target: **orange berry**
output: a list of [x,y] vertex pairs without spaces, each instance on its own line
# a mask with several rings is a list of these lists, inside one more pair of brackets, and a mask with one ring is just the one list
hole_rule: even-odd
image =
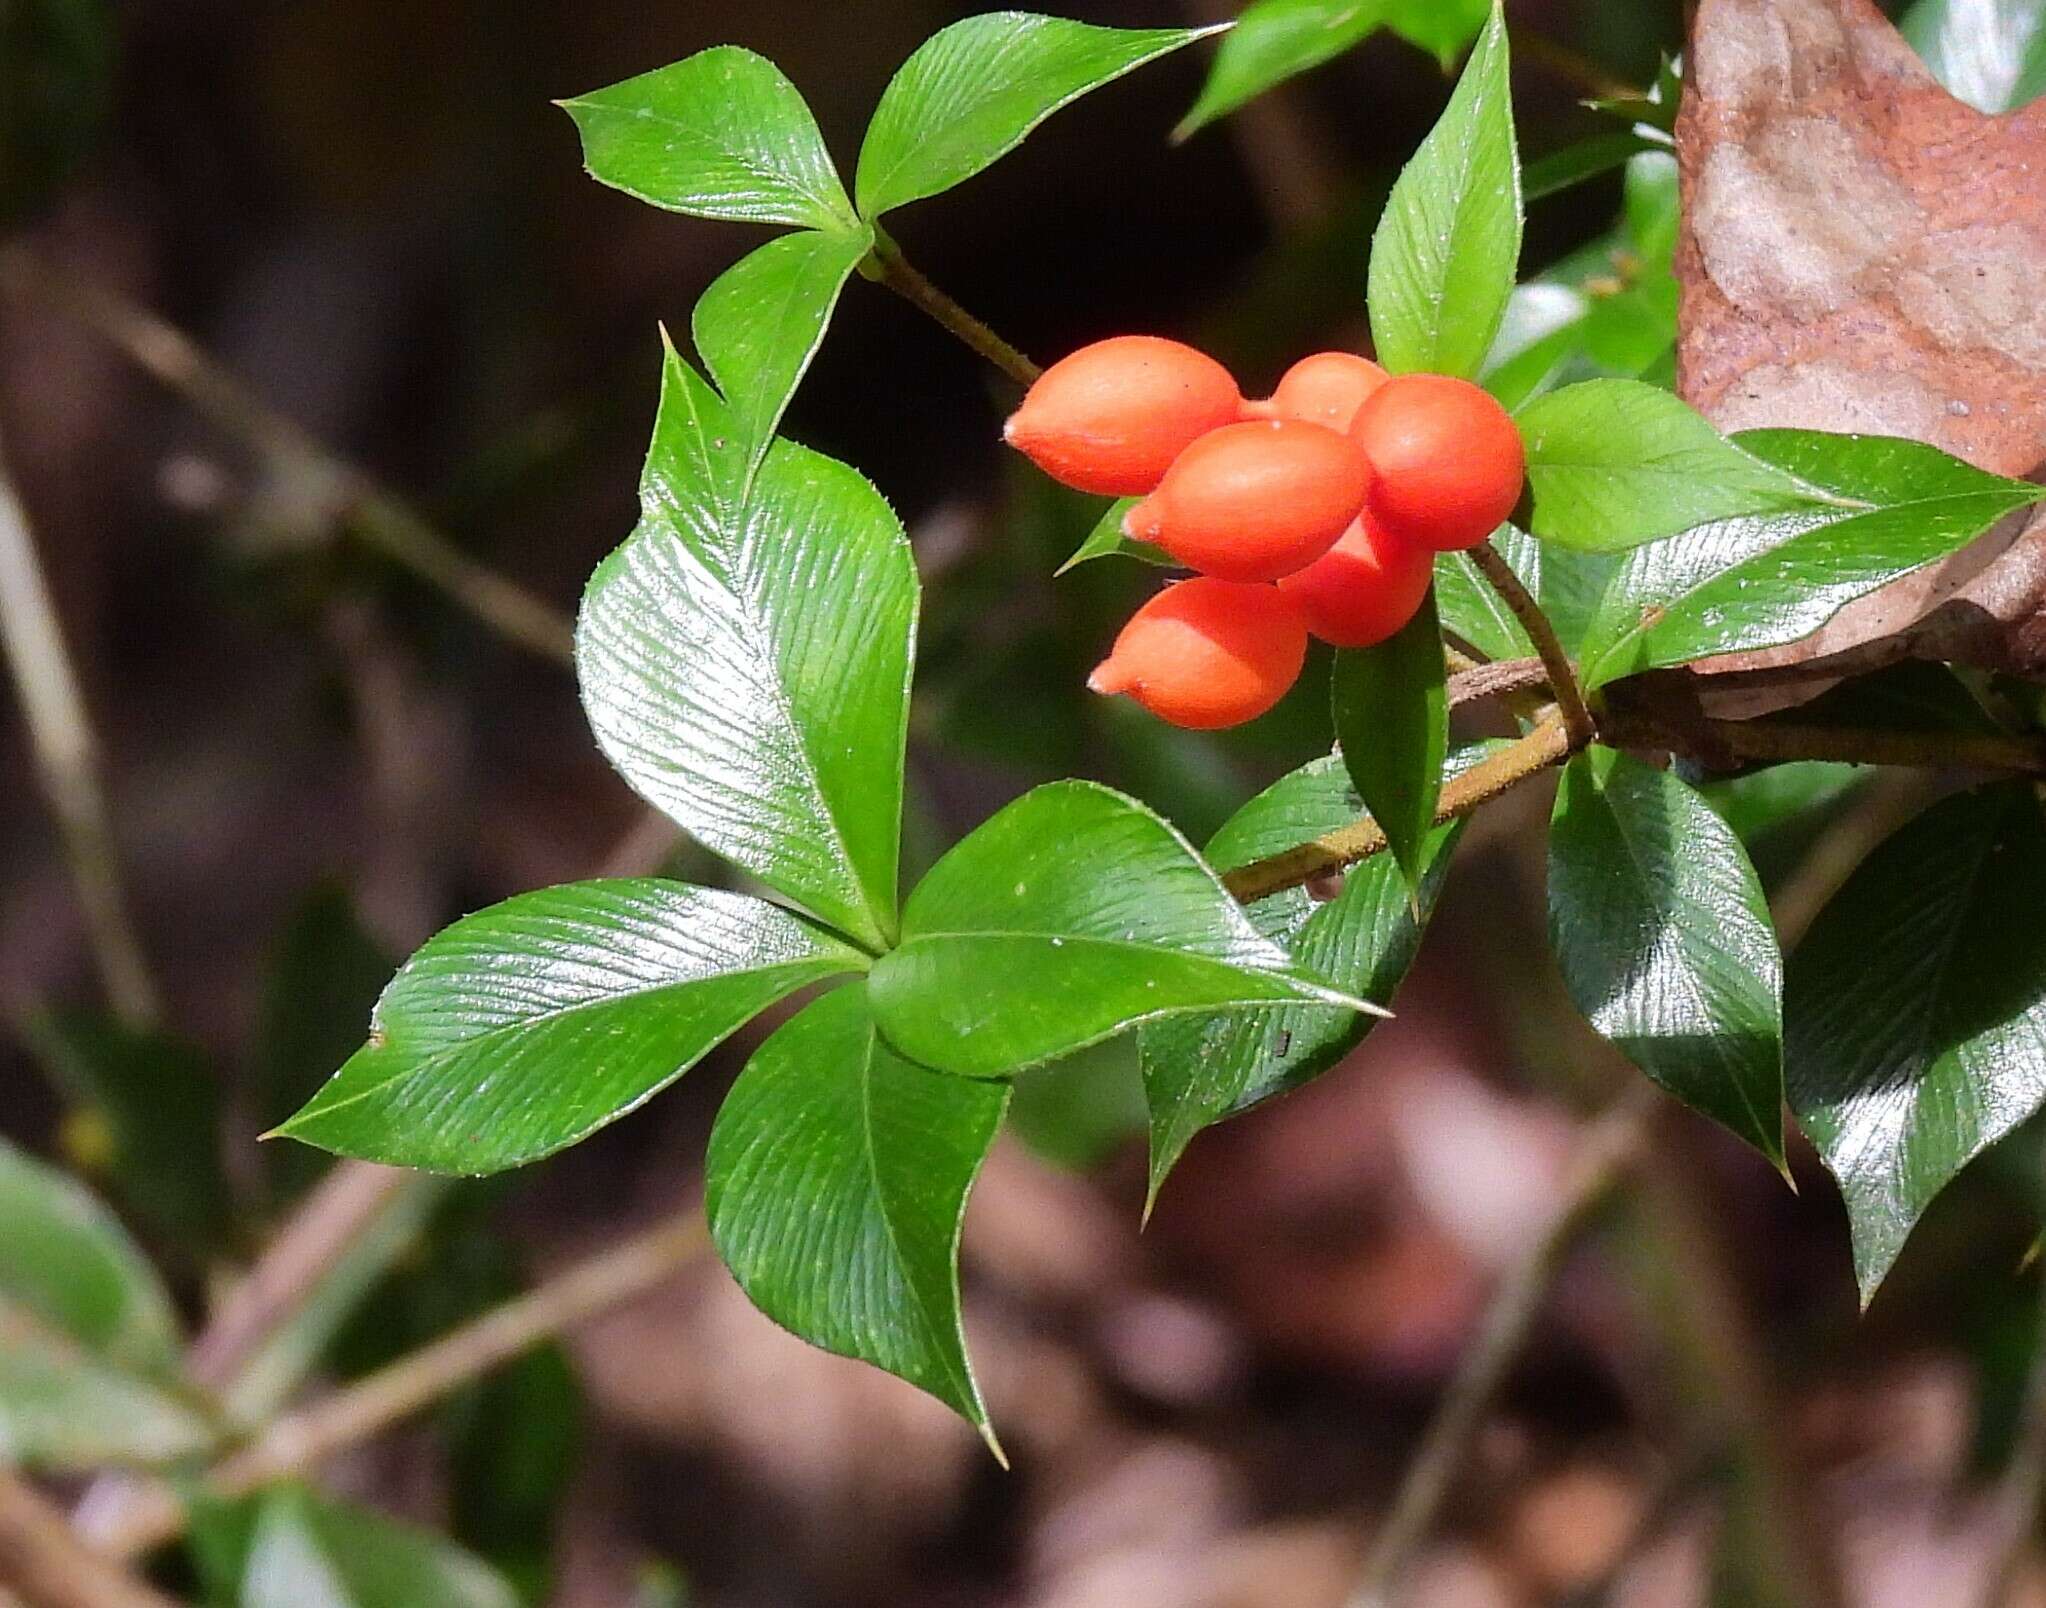
[[1138,610],[1118,637],[1111,655],[1090,676],[1088,688],[1104,695],[1127,693],[1158,718],[1185,729],[1217,730],[1251,721],[1274,707],[1299,678],[1306,654],[1307,632],[1299,611],[1273,586],[1198,578],[1170,585]]
[[1359,649],[1377,645],[1399,632],[1418,612],[1432,579],[1434,553],[1391,536],[1367,516],[1353,523],[1328,553],[1305,569],[1279,582],[1279,589],[1299,607],[1311,634],[1338,648]]
[[1339,432],[1347,432],[1361,406],[1390,380],[1385,370],[1370,360],[1349,352],[1322,352],[1300,360],[1282,377],[1269,402],[1245,404],[1247,416],[1284,418],[1319,424]]
[[1142,496],[1154,491],[1177,456],[1202,435],[1237,418],[1243,402],[1234,378],[1216,361],[1181,343],[1149,336],[1123,336],[1094,343],[1071,354],[1040,375],[1004,428],[1005,438],[1057,481],[1083,491],[1116,496]]
[[1463,550],[1481,544],[1512,514],[1525,483],[1525,448],[1515,421],[1488,393],[1467,381],[1439,375],[1409,374],[1390,381],[1370,398],[1356,416],[1350,432],[1374,471],[1369,506],[1377,521],[1392,534],[1437,551]]
[[1130,510],[1124,525],[1129,536],[1156,544],[1180,562],[1207,575],[1242,582],[1271,581],[1305,567],[1327,551],[1364,506],[1370,471],[1360,451],[1345,435],[1291,419],[1234,423],[1204,435],[1176,460],[1155,493]]

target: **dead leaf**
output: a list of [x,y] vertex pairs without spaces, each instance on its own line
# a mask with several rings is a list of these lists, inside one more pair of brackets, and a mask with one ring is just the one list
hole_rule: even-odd
[[[1679,362],[1680,392],[1724,430],[1779,426],[1907,436],[1929,442],[1993,472],[2029,477],[2046,464],[2046,298],[2038,293],[2046,257],[2046,101],[2005,117],[1984,115],[1947,93],[1871,0],[1705,0],[1699,9],[1678,136],[1684,191]],[[1713,660],[1710,672],[1865,668],[1907,656],[1948,658],[2009,669],[2046,670],[2046,521],[2017,518],[1964,553],[1852,604],[1816,635],[1792,646]]]

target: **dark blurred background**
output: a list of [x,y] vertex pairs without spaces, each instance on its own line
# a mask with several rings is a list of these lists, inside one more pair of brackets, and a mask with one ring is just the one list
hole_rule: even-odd
[[[696,296],[761,233],[664,214],[589,182],[558,99],[730,41],[774,57],[809,98],[843,165],[893,66],[964,7],[899,0],[702,0],[660,7],[547,0],[129,0],[114,7],[105,122],[77,171],[16,230],[35,263],[0,286],[0,435],[97,723],[120,867],[163,1006],[157,1034],[111,1021],[22,723],[0,721],[0,1002],[20,1030],[0,1046],[0,1132],[100,1179],[198,1308],[216,1271],[243,1258],[319,1164],[253,1137],[349,1051],[394,960],[461,911],[631,854],[639,808],[595,753],[565,668],[504,639],[366,542],[357,497],[296,448],[221,429],[130,361],[63,293],[106,289],[197,338],[261,404],[417,506],[463,553],[569,611],[589,570],[630,528],[664,322],[681,335]],[[1341,1605],[1365,1544],[1496,1279],[1560,1195],[1574,1131],[1617,1074],[1563,1007],[1542,944],[1538,789],[1478,823],[1396,1021],[1316,1088],[1197,1141],[1145,1235],[1134,1073],[1117,1053],[1031,1079],[968,1221],[968,1324],[1016,1472],[998,1473],[970,1432],[905,1387],[782,1337],[709,1265],[333,1471],[334,1487],[446,1527],[561,1605]],[[1870,1318],[1857,1320],[1838,1202],[1804,1158],[1795,1196],[1751,1156],[1671,1113],[1654,1182],[1607,1213],[1568,1271],[1411,1580],[1408,1601],[1452,1608],[1769,1601],[1744,1516],[1755,1468],[1792,1474],[1859,1602],[1945,1604],[1979,1565],[1973,1477],[2000,1460],[2032,1331],[2030,1157],[1995,1156],[1943,1201]],[[1079,103],[982,177],[890,220],[910,257],[955,296],[1040,359],[1132,329],[1198,340],[1260,393],[1296,355],[1362,343],[1365,252],[1378,201],[1448,94],[1438,63],[1383,37],[1176,149],[1165,138],[1200,87],[1200,46]],[[1080,688],[1149,573],[1108,562],[1051,580],[1091,513],[1018,469],[998,444],[1007,384],[887,292],[856,278],[785,430],[864,469],[910,526],[928,588],[912,758],[911,858],[923,861],[1029,784],[1068,773],[1115,781],[1202,837],[1259,786],[1329,741],[1316,695],[1230,741],[1171,733]],[[324,1361],[341,1378],[687,1197],[716,1101],[765,1021],[649,1107],[576,1151],[500,1182],[461,1186]],[[1524,146],[1538,156],[1599,126],[1577,103],[1596,79],[1646,85],[1682,25],[1676,0],[1527,0],[1518,98]],[[1617,174],[1534,208],[1528,272],[1607,235],[1621,208]],[[1066,5],[1088,21],[1142,26],[1213,20],[1205,2]],[[1863,833],[1901,804],[1824,774],[1809,798]],[[1821,833],[1808,813],[1757,851],[1786,880]]]

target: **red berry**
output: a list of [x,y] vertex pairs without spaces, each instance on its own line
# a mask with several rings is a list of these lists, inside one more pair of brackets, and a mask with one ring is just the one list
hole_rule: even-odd
[[1127,514],[1124,528],[1130,536],[1155,543],[1180,562],[1209,576],[1241,582],[1272,581],[1305,567],[1327,551],[1364,506],[1370,474],[1361,452],[1347,437],[1315,425],[1285,419],[1231,424],[1201,437],[1175,461],[1157,490]]
[[1279,590],[1298,605],[1312,635],[1338,648],[1359,649],[1374,646],[1397,634],[1415,615],[1428,591],[1433,572],[1433,552],[1390,536],[1367,516],[1352,524],[1329,553],[1307,568],[1279,582]]
[[1243,402],[1235,381],[1221,365],[1195,349],[1167,339],[1126,335],[1094,343],[1068,356],[1041,374],[1005,427],[1005,438],[1057,481],[1083,491],[1118,496],[1141,496],[1154,491],[1175,459],[1200,436],[1237,418]]
[[1319,424],[1339,432],[1347,432],[1362,404],[1387,383],[1389,376],[1378,364],[1355,354],[1325,351],[1300,360],[1282,377],[1269,402],[1245,404],[1247,416],[1284,418]]
[[1306,654],[1307,630],[1298,610],[1275,587],[1198,578],[1169,586],[1139,609],[1121,632],[1111,654],[1090,676],[1089,689],[1107,695],[1127,693],[1153,714],[1175,726],[1198,730],[1224,729],[1255,719],[1274,707],[1299,678]]
[[1468,381],[1437,375],[1408,374],[1388,382],[1359,410],[1350,432],[1373,469],[1370,511],[1387,532],[1437,551],[1464,550],[1484,542],[1513,513],[1525,483],[1525,449],[1515,420],[1488,394]]

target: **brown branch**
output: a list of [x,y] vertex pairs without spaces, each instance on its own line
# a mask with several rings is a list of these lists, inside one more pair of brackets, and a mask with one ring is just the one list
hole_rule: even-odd
[[1041,367],[1005,340],[939,288],[908,261],[894,241],[877,229],[874,248],[862,265],[862,272],[909,301],[998,369],[1027,388],[1043,373]]
[[4,444],[0,444],[0,642],[17,690],[34,759],[82,911],[86,936],[113,1011],[131,1026],[151,1027],[161,1015],[160,995],[130,913],[99,767],[99,745],[27,518],[4,462]]
[[[1238,901],[1249,904],[1335,873],[1383,851],[1387,845],[1383,831],[1366,819],[1228,873],[1223,883]],[[1460,818],[1568,757],[1575,750],[1559,716],[1548,720],[1514,744],[1448,782],[1441,791],[1436,818],[1438,823]]]
[[1501,554],[1487,540],[1469,552],[1476,567],[1526,631],[1545,668],[1551,693],[1561,712],[1574,747],[1581,748],[1592,741],[1596,731],[1574,667],[1550,620]]
[[1389,1514],[1377,1534],[1349,1608],[1390,1608],[1401,1573],[1429,1532],[1456,1471],[1461,1466],[1506,1375],[1523,1348],[1551,1288],[1584,1231],[1624,1179],[1640,1153],[1657,1097],[1651,1085],[1638,1081],[1590,1127],[1575,1156],[1563,1201],[1536,1241],[1507,1274],[1485,1312],[1477,1338],[1463,1358],[1404,1475]]
[[2010,775],[2046,777],[2046,740],[1995,733],[1894,731],[1831,727],[1774,721],[1735,721],[1703,719],[1689,725],[1630,711],[1624,714],[1608,713],[1601,726],[1603,740],[1622,746],[1665,749],[1727,768],[1745,764],[1812,760],[1897,767],[1970,769]]
[[[203,1480],[207,1494],[222,1500],[244,1496],[276,1480],[314,1471],[321,1462],[394,1426],[476,1378],[547,1341],[650,1291],[692,1263],[710,1244],[702,1208],[694,1207],[594,1256],[363,1379],[273,1423],[248,1446],[224,1459]],[[161,1488],[101,1537],[104,1548],[126,1557],[166,1543],[182,1533],[187,1520],[186,1506]]]
[[177,1608],[175,1601],[142,1582],[125,1569],[85,1546],[58,1510],[16,1474],[0,1468],[0,1600],[12,1591],[26,1608]]
[[228,368],[181,331],[154,314],[73,273],[57,271],[19,245],[0,249],[0,284],[59,309],[98,334],[223,431],[317,492],[337,521],[364,543],[448,594],[459,606],[518,646],[558,663],[573,662],[573,626],[566,614],[471,558],[411,505],[257,398]]

